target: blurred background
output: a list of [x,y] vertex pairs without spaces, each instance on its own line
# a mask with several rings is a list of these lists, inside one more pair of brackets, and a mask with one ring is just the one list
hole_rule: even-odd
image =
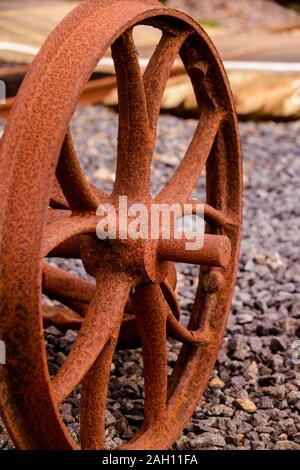
[[[163,0],[164,4],[184,11],[195,19],[208,33],[216,45],[224,61],[232,86],[238,112],[241,118],[262,118],[287,119],[300,117],[300,6],[298,2],[267,0],[209,0]],[[13,97],[30,63],[49,33],[55,26],[78,2],[69,0],[0,0],[0,78],[6,82],[8,97]],[[182,74],[178,69],[170,81],[165,96],[163,105],[165,109],[178,111],[183,115],[193,115],[196,105],[190,84],[182,70]],[[116,94],[114,90],[114,80],[109,80],[113,73],[112,63],[108,60],[100,65],[92,79],[99,79],[88,87],[82,102],[93,103],[116,104]],[[146,63],[157,37],[145,26],[137,34],[136,42],[140,51],[141,61]],[[12,101],[8,101],[6,109],[2,107],[2,115],[10,106]]]

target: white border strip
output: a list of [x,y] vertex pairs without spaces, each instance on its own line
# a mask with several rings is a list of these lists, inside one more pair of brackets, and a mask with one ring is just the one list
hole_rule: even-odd
[[0,41],[0,50],[2,50],[12,52],[17,52],[30,55],[34,55],[35,56],[39,52],[39,48],[21,44],[8,42]]
[[294,73],[300,72],[300,63],[278,62],[253,61],[224,61],[224,65],[227,70],[231,71],[235,70],[254,71],[270,72],[287,73],[296,72]]

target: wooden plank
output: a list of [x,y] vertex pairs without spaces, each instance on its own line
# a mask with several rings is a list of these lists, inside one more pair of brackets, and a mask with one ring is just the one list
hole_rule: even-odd
[[18,44],[39,49],[55,26],[77,5],[77,2],[56,1],[47,1],[41,2],[34,1],[20,2],[16,1],[8,2],[1,2],[0,14],[0,62],[31,63],[35,55],[34,53],[27,54],[19,51],[3,50],[4,46],[1,47],[1,43],[7,42],[13,44]]

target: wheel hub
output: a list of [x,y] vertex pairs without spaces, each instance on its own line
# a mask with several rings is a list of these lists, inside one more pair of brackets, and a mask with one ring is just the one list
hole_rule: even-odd
[[159,240],[145,240],[141,239],[135,240],[131,239],[123,240],[108,239],[104,240],[100,240],[92,236],[81,236],[81,256],[85,270],[92,276],[97,277],[97,272],[109,267],[116,271],[125,271],[130,274],[136,283],[147,281],[162,283],[168,275],[170,263],[159,258]]

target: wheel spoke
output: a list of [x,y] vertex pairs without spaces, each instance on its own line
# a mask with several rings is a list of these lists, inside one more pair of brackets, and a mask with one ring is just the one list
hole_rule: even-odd
[[43,268],[43,293],[51,297],[64,303],[68,301],[76,301],[84,304],[88,304],[90,303],[95,292],[95,285],[94,283],[83,279],[70,273],[66,272],[61,269],[51,266],[48,264],[44,263]]
[[66,217],[62,219],[55,220],[54,222],[50,223],[45,226],[45,230],[42,249],[42,256],[45,257],[54,250],[65,242],[71,239],[77,235],[86,234],[94,234],[96,230],[97,223],[99,222],[99,218],[95,216],[90,215],[88,216],[76,216]]
[[54,209],[69,209],[69,206],[67,201],[60,187],[56,177],[55,176],[54,182],[52,186],[50,201],[50,206]]
[[[75,236],[65,241],[56,247],[49,253],[49,257],[54,257],[69,258],[80,259],[80,236]],[[64,210],[48,208],[46,225],[66,219],[66,222],[70,220],[70,217],[72,213],[68,210]]]
[[65,258],[72,259],[80,259],[80,236],[76,237],[74,237],[62,243],[49,253],[48,256],[49,257]]
[[176,289],[177,281],[177,272],[174,264],[172,263],[170,263],[168,273],[166,278],[164,282],[171,288],[174,290]]
[[231,244],[228,237],[219,235],[204,235],[203,248],[190,250],[186,249],[186,245],[192,241],[183,236],[182,239],[176,240],[161,240],[159,251],[159,256],[164,260],[208,266],[220,267],[226,269],[230,258],[231,248]]
[[170,284],[166,282],[162,282],[160,286],[165,299],[169,306],[175,318],[179,319],[180,317],[180,306],[177,299],[174,289],[171,288]]
[[76,341],[71,351],[64,364],[53,381],[53,389],[57,402],[60,403],[80,382],[95,362],[111,335],[120,327],[127,299],[132,285],[132,281],[126,274],[106,271],[99,271],[97,278],[96,291],[92,300]]
[[145,396],[144,415],[145,419],[144,426],[145,430],[159,420],[166,409],[167,387],[167,360],[166,337],[166,320],[169,308],[162,293],[159,285],[153,284],[147,284],[136,289],[134,300],[135,306],[137,313],[137,320],[138,328],[142,343],[143,354],[145,389]]
[[[212,226],[220,226],[225,227],[229,225],[236,225],[236,222],[227,216],[225,212],[217,209],[208,204],[203,204],[202,201],[192,199],[185,202],[185,208],[183,204],[182,208],[184,215],[194,214],[197,215],[198,213],[201,217],[203,214],[202,209],[204,209],[204,218],[207,223]],[[186,204],[187,205],[191,206],[191,210],[188,214],[186,210],[187,208]],[[199,207],[201,212],[199,213]]]
[[128,30],[119,38],[115,42],[112,46],[112,54],[115,66],[118,87],[119,109],[119,121],[118,154],[114,194],[119,195],[127,194],[136,198],[142,195],[148,195],[150,190],[150,169],[152,154],[151,136],[149,124],[146,99],[144,85],[136,50],[132,35],[132,30]]
[[160,41],[144,73],[144,77],[143,77],[146,95],[147,104],[150,128],[155,138],[157,123],[159,115],[161,103],[166,84],[171,72],[173,65],[183,43],[187,36],[188,32],[183,32],[177,35],[168,32],[164,32]]
[[71,211],[69,210],[58,209],[48,208],[47,214],[47,218],[46,223],[47,225],[51,223],[55,222],[59,220],[62,220],[71,216]]
[[158,195],[156,199],[159,202],[169,203],[176,202],[185,203],[189,197],[196,185],[199,177],[207,161],[214,143],[221,121],[221,114],[213,110],[204,110],[201,115],[197,129],[190,145],[183,159],[172,177]]
[[[56,172],[57,179],[71,210],[79,212],[96,210],[101,201],[101,194],[100,190],[97,190],[97,194],[86,178],[82,170],[73,145],[71,133],[69,131],[66,136],[62,146],[60,157],[57,165]],[[104,193],[102,193],[102,198],[104,202],[109,197]]]
[[190,344],[197,345],[202,344],[207,342],[209,338],[209,331],[208,326],[204,329],[202,328],[198,330],[193,331],[186,328],[180,323],[170,311],[167,318],[167,330],[168,336],[176,340],[178,340],[185,344]]
[[109,378],[113,356],[118,338],[119,325],[113,334],[109,339],[94,364],[86,375],[82,383],[81,396],[80,418],[81,426],[81,448],[85,450],[96,450],[103,449],[105,444],[105,410],[107,398]]
[[67,328],[75,328],[81,325],[83,320],[81,316],[76,313],[72,310],[66,307],[55,306],[43,305],[43,324],[45,328],[51,325],[57,326],[58,328],[62,327]]
[[[51,251],[48,255],[50,257],[71,258],[78,259],[80,258],[80,237],[72,237],[61,244],[55,247],[55,249]],[[71,212],[72,211],[66,210],[48,208],[47,215],[46,225],[66,219],[66,221],[70,220]]]

